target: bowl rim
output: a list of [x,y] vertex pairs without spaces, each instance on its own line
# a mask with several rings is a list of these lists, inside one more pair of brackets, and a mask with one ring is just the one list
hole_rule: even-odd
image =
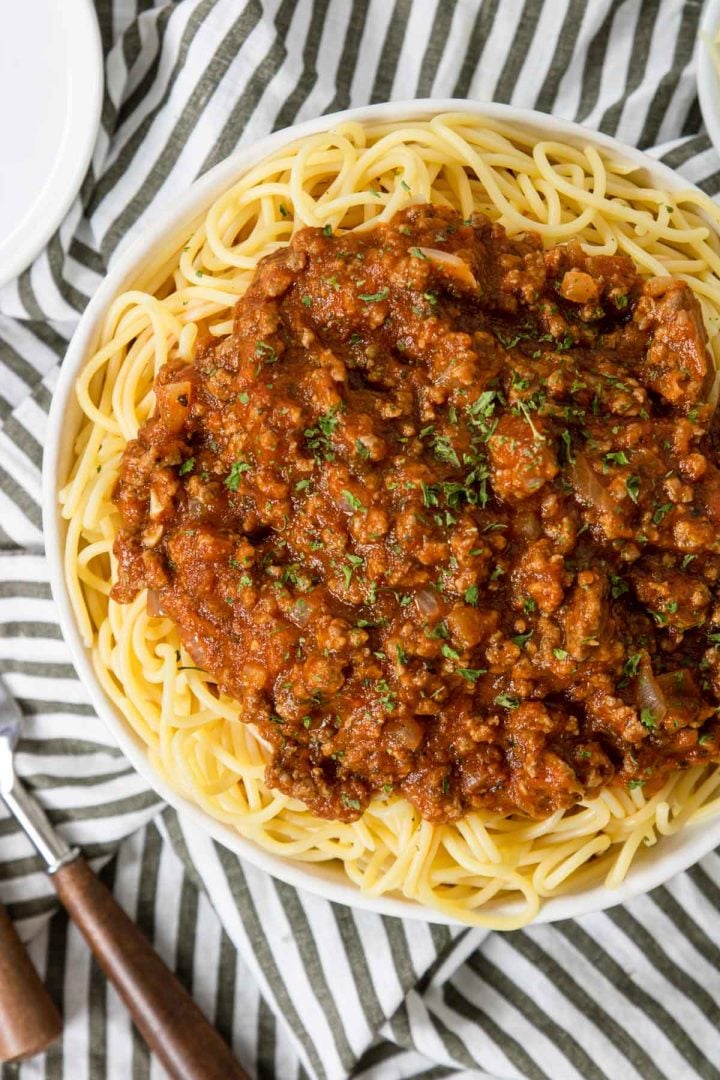
[[[651,176],[654,185],[676,191],[698,188],[649,155],[576,123],[529,110],[462,99],[417,99],[358,107],[314,118],[274,133],[258,141],[241,146],[157,212],[114,256],[112,265],[82,315],[68,347],[52,397],[43,461],[42,480],[43,528],[51,588],[64,638],[77,672],[97,712],[122,752],[145,781],[187,820],[234,853],[281,881],[332,901],[379,914],[452,925],[468,925],[445,913],[404,897],[367,895],[339,872],[323,864],[294,861],[264,849],[232,827],[216,819],[168,785],[153,768],[145,746],[107,696],[96,675],[73,613],[63,569],[63,549],[66,526],[61,516],[57,493],[64,480],[76,429],[69,414],[80,415],[73,395],[76,375],[91,354],[104,315],[112,299],[126,288],[159,240],[182,231],[244,172],[283,146],[350,121],[365,123],[414,121],[453,111],[531,128],[543,139],[555,138],[577,145],[593,144]],[[600,885],[544,900],[532,923],[544,923],[598,912],[650,891],[691,866],[720,843],[720,815],[662,838],[661,851],[633,864],[625,881],[616,890]],[[515,905],[505,904],[494,909],[493,914],[510,914]]]

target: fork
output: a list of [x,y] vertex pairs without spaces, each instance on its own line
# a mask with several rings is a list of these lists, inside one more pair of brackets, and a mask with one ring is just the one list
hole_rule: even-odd
[[14,756],[22,715],[18,705],[0,679],[0,796],[37,850],[58,896],[72,920],[82,933],[108,979],[113,983],[144,1039],[174,1080],[248,1080],[247,1075],[234,1058],[228,1046],[207,1020],[189,995],[82,857],[78,848],[70,846],[54,829],[43,811],[22,785],[15,771]]

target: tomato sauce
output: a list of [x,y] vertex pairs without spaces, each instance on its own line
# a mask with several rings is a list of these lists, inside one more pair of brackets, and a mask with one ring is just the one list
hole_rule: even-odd
[[574,242],[544,251],[535,234],[512,238],[479,214],[467,222],[447,207],[414,206],[384,224],[342,235],[307,228],[262,263],[236,309],[232,335],[201,342],[191,365],[171,360],[157,378],[157,411],[126,449],[114,497],[124,523],[115,545],[120,574],[112,596],[125,603],[147,587],[153,611],[171,616],[190,655],[233,697],[273,749],[266,780],[326,818],[358,818],[374,793],[401,791],[429,821],[450,821],[475,808],[542,817],[614,782],[656,791],[671,770],[719,758],[720,610],[715,600],[720,562],[720,485],[710,404],[713,371],[699,306],[687,285],[671,278],[643,279],[625,256],[588,256]]

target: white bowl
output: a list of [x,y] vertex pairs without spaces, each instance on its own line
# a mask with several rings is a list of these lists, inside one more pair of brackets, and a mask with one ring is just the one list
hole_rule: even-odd
[[716,151],[720,154],[720,76],[713,57],[711,43],[720,30],[720,0],[707,0],[704,7],[699,32],[697,78],[698,93],[701,111],[707,131]]
[[[402,897],[372,897],[364,895],[338,868],[289,860],[267,852],[229,826],[218,821],[167,786],[150,763],[145,746],[105,694],[94,671],[88,649],[84,646],[72,609],[62,567],[65,526],[58,504],[58,492],[66,479],[81,413],[73,392],[77,374],[93,352],[103,318],[113,298],[128,288],[159,243],[183,231],[243,172],[284,145],[325,130],[343,121],[378,122],[414,121],[450,110],[517,124],[536,131],[539,139],[556,139],[580,145],[594,144],[637,166],[651,185],[673,191],[692,187],[669,169],[641,152],[577,125],[535,112],[501,105],[452,100],[418,100],[357,108],[300,124],[236,151],[169,204],[123,252],[86,309],[66,353],[51,408],[43,468],[43,522],[52,588],[63,631],[79,675],[88,688],[95,708],[134,767],[167,802],[233,852],[281,880],[335,901],[383,914],[446,923],[455,921],[442,913]],[[619,889],[598,886],[546,900],[535,921],[554,921],[608,908],[664,883],[675,874],[686,869],[720,843],[720,815],[664,838],[654,847],[643,850]],[[509,904],[493,911],[510,913]]]

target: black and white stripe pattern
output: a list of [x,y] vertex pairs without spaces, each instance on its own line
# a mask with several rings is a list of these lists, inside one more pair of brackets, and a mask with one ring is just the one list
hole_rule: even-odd
[[[653,151],[711,194],[720,192],[720,163],[701,125],[694,80],[700,0],[167,0],[96,0],[106,57],[106,92],[98,143],[81,193],[59,232],[30,269],[0,291],[0,669],[28,715],[18,764],[63,832],[86,849],[120,898],[257,1077],[384,1080],[467,1076],[497,1080],[701,1080],[720,1077],[720,857],[715,854],[651,895],[604,914],[503,936],[383,918],[339,907],[281,885],[242,863],[161,805],[110,743],[72,669],[49,594],[40,527],[39,478],[46,417],[59,362],[75,322],[120,245],[165,201],[242,142],[319,113],[391,98],[465,96],[532,107],[586,123]],[[42,1059],[0,1070],[3,1080],[160,1080],[161,1076],[74,931],[54,910],[48,885],[21,834],[7,818],[0,819],[0,899],[9,906],[66,1017],[65,1040]]]

